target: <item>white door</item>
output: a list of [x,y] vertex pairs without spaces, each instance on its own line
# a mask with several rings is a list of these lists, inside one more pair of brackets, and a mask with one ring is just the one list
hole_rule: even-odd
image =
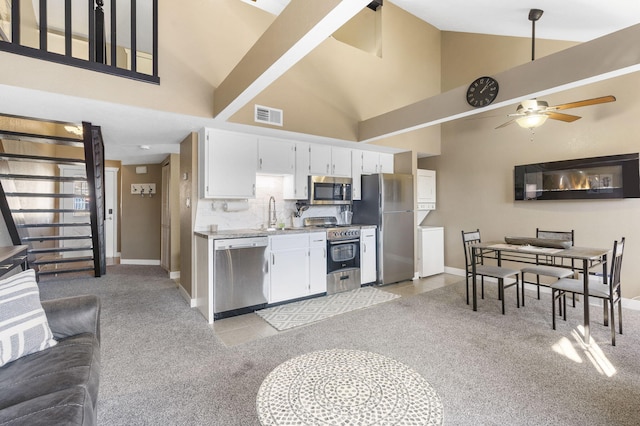
[[117,184],[118,168],[106,168],[105,172],[105,253],[107,258],[112,258],[117,257],[117,208],[118,204],[117,193]]

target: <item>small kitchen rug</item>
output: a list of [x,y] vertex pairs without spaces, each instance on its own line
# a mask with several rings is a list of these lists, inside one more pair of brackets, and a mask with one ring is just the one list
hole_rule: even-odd
[[333,349],[304,354],[281,364],[266,377],[257,394],[256,407],[261,424],[265,426],[288,425],[316,426],[321,425],[348,425],[359,426],[380,425],[417,426],[421,425],[438,426],[443,424],[443,405],[435,389],[419,374],[408,366],[379,354],[357,350]]
[[300,301],[256,311],[256,313],[275,328],[280,331],[326,319],[333,316],[371,306],[392,300],[401,296],[371,287],[363,287],[354,290]]

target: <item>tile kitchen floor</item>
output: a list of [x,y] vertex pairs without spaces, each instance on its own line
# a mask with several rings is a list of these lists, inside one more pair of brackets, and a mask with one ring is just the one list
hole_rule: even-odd
[[[255,340],[278,334],[279,332],[260,317],[254,313],[251,313],[215,321],[212,327],[216,336],[228,347],[235,346]],[[413,281],[406,281],[381,287],[380,289],[405,297],[409,297],[418,294],[426,292],[458,282],[463,278],[459,276],[443,273],[434,276],[423,278]]]

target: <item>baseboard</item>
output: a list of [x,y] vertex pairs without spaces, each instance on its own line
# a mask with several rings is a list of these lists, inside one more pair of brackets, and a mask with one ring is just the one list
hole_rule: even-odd
[[463,277],[465,276],[465,270],[457,268],[449,267],[445,266],[444,271],[444,272],[448,274],[455,275]]
[[148,259],[122,259],[121,257],[120,264],[135,265],[160,266],[160,260]]
[[184,299],[186,301],[190,308],[195,308],[196,306],[195,299],[191,297],[188,293],[182,286],[179,282],[178,285],[178,289],[180,294]]

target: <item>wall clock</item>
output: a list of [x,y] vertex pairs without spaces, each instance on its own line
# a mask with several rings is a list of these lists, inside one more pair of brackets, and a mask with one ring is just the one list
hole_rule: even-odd
[[469,105],[473,107],[483,107],[492,103],[498,94],[499,86],[497,81],[490,77],[484,76],[478,78],[470,84],[467,90],[466,98]]

